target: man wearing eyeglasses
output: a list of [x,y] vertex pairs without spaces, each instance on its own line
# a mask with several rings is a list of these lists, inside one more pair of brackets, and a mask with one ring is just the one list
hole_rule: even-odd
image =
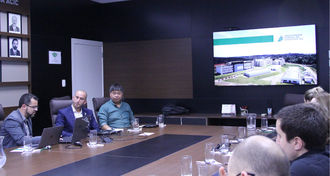
[[[234,150],[232,155],[229,160],[228,165],[228,176],[285,176],[289,176],[290,163],[287,157],[283,151],[275,142],[268,138],[263,136],[259,136],[255,135],[257,136],[252,136],[244,140],[242,143],[238,144]],[[220,176],[227,176],[227,175],[223,166],[219,170]]]
[[86,116],[86,115],[91,117],[89,123],[89,129],[92,130],[98,130],[99,132],[99,127],[93,115],[93,111],[84,107],[84,106],[87,102],[87,93],[83,90],[78,90],[72,98],[73,103],[72,104],[72,105],[65,108],[61,109],[58,111],[58,115],[55,122],[55,126],[64,126],[62,133],[62,137],[71,136],[73,135],[73,129],[74,123],[76,118],[80,118]]
[[101,106],[97,116],[98,116],[102,130],[110,130],[113,128],[117,128],[130,127],[132,123],[135,118],[129,104],[125,102],[123,102],[123,89],[121,85],[117,84],[114,84],[109,87],[110,100]]
[[[38,110],[38,97],[32,94],[28,93],[27,93],[23,95],[22,95],[19,101],[19,108],[16,110],[10,113],[5,119],[0,132],[0,136],[4,136],[3,144],[3,148],[8,148],[12,147],[21,146],[23,145],[24,137],[25,136],[33,136],[32,127],[32,123],[31,118],[33,118]],[[40,140],[40,136],[37,136],[32,138],[32,144],[38,144]]]

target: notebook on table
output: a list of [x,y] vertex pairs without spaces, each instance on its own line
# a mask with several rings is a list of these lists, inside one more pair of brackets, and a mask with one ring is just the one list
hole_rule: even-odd
[[58,144],[59,139],[62,132],[64,126],[56,126],[58,127],[54,127],[44,128],[40,139],[39,144],[35,144],[31,146],[34,148],[42,148],[49,145],[54,145]]
[[82,139],[87,137],[88,136],[89,128],[90,117],[91,116],[87,115],[80,118],[76,118],[74,123],[73,134],[72,136],[64,137],[57,142],[62,143],[69,143],[73,144],[78,141]]

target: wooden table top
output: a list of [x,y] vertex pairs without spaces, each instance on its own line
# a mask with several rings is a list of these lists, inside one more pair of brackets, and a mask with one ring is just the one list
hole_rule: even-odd
[[[87,146],[87,140],[82,140],[83,148],[79,149],[65,149],[66,144],[60,144],[52,146],[52,149],[44,150],[39,153],[35,153],[28,155],[21,155],[21,153],[17,153],[9,152],[15,148],[5,149],[7,157],[7,162],[0,171],[0,175],[31,175],[39,173],[65,165],[97,155],[133,144],[152,138],[165,134],[201,135],[207,135],[212,137],[171,154],[144,166],[125,174],[125,176],[135,175],[155,175],[159,176],[164,175],[180,175],[180,157],[183,155],[191,155],[193,162],[193,175],[198,175],[196,161],[204,161],[204,153],[205,143],[210,142],[217,144],[219,143],[221,134],[230,134],[237,135],[237,127],[219,126],[180,125],[168,125],[163,128],[143,128],[143,132],[154,132],[154,134],[144,139],[137,139],[118,141],[106,144],[102,147],[91,148]],[[219,162],[223,163],[228,161],[229,157],[224,155],[216,154],[215,159]],[[208,170],[209,175],[211,175],[218,171],[219,166],[209,165]]]

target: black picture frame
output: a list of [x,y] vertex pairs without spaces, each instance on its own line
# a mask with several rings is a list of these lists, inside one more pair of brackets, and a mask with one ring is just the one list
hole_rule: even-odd
[[[22,56],[22,38],[16,37],[8,37],[8,56],[11,57],[21,58]],[[16,49],[14,49],[14,44],[16,47]]]
[[22,18],[21,14],[14,13],[8,12],[7,16],[8,32],[11,33],[21,34],[22,30]]

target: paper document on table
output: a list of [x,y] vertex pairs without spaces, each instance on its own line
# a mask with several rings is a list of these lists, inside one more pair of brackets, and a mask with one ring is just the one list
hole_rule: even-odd
[[146,132],[139,134],[139,136],[149,136],[155,134],[152,132]]
[[[17,148],[10,151],[11,152],[20,152],[20,153],[24,152],[24,148],[20,147],[22,148]],[[39,152],[43,149],[35,149],[31,152],[33,153],[35,152]]]

